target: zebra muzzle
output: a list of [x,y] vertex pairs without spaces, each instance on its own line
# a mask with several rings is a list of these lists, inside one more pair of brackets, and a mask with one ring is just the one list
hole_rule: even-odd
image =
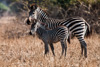
[[30,30],[29,35],[33,35],[32,34]]

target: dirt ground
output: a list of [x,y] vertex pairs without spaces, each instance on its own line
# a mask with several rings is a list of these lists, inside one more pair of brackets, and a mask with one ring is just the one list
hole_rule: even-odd
[[[94,34],[90,35],[92,36],[88,38],[85,38],[87,45],[87,53],[88,57],[86,58],[85,59],[82,55],[81,57],[81,50],[79,41],[75,38],[73,39],[71,39],[71,44],[67,44],[67,55],[66,57],[62,56],[62,58],[60,58],[61,54],[61,46],[59,42],[55,44],[54,43],[55,52],[56,56],[54,57],[51,51],[51,49],[49,49],[50,51],[48,55],[46,56],[44,56],[44,45],[42,41],[35,36],[36,37],[33,37],[29,35],[24,35],[24,32],[28,32],[25,30],[27,30],[26,26],[23,25],[18,23],[13,23],[12,19],[15,20],[15,18],[12,18],[9,22],[6,18],[6,20],[4,24],[3,21],[4,18],[0,19],[0,67],[100,67],[100,51],[99,53],[100,49],[100,35]],[[12,23],[9,23],[10,22]]]

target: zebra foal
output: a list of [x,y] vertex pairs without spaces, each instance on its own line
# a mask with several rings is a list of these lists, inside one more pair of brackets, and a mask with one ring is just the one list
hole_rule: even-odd
[[66,55],[67,45],[66,40],[67,42],[67,39],[70,44],[70,39],[68,29],[66,27],[62,26],[56,28],[52,30],[46,30],[42,25],[40,22],[36,22],[32,24],[31,27],[30,34],[33,35],[36,33],[40,39],[44,42],[45,48],[45,53],[46,55],[49,51],[48,44],[49,44],[53,54],[55,56],[54,50],[53,43],[55,43],[59,41],[60,41],[62,48],[62,56],[65,50],[65,57]]
[[[87,57],[87,45],[84,39],[85,35],[87,34],[88,37],[91,33],[90,25],[82,18],[80,17],[71,18],[59,20],[57,19],[49,18],[43,10],[38,7],[36,6],[38,5],[32,5],[30,8],[29,16],[28,20],[31,22],[32,22],[37,19],[38,20],[44,23],[45,27],[48,29],[54,29],[60,26],[66,26],[68,28],[72,35],[75,35],[79,41],[81,45],[81,53],[83,56],[83,50],[84,52],[84,56]],[[29,23],[28,21],[27,23]]]

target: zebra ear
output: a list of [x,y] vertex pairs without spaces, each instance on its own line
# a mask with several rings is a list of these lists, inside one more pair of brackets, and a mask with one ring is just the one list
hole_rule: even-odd
[[34,10],[37,9],[37,5],[36,4],[32,4],[29,8],[30,10]]

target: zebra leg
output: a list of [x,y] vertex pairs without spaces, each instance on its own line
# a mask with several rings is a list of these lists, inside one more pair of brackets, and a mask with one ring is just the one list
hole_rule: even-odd
[[76,34],[76,36],[78,39],[81,45],[81,53],[83,56],[83,50],[84,52],[84,56],[87,57],[87,45],[85,41],[84,40],[84,35],[83,34],[81,35]]
[[55,56],[54,49],[54,47],[52,43],[51,42],[50,47],[51,49],[54,56]]
[[49,52],[48,43],[46,43],[44,44],[45,48],[45,54],[47,54]]
[[81,44],[81,55],[83,55],[83,46]]
[[61,41],[62,51],[62,55],[63,55],[65,47],[65,45],[63,41]]
[[67,48],[67,44],[65,39],[65,55],[66,57]]
[[83,42],[79,42],[81,43],[82,54],[83,56],[83,49],[84,51],[84,56],[87,57],[87,45],[85,41],[81,41]]

